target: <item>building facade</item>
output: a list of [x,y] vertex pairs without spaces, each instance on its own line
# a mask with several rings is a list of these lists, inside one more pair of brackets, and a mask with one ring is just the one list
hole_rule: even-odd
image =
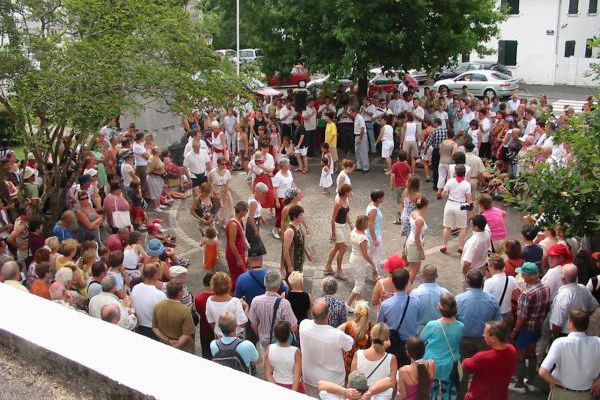
[[500,35],[486,45],[496,51],[489,55],[479,57],[476,53],[471,55],[471,60],[479,59],[497,61],[508,66],[513,72],[513,76],[529,84],[563,84],[583,86],[598,86],[598,82],[593,83],[591,77],[586,77],[586,73],[590,68],[590,63],[600,63],[600,51],[589,46],[591,39],[600,36],[600,15],[598,11],[599,0],[497,0],[499,6],[507,7],[509,13],[506,20],[500,24]]

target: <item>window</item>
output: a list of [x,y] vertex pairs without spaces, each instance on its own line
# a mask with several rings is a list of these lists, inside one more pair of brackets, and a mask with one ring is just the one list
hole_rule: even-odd
[[511,80],[512,78],[512,77],[502,73],[498,72],[494,72],[493,74],[492,72],[492,76],[498,80]]
[[514,15],[519,14],[519,0],[501,0],[501,6],[507,8],[509,16],[510,15]]
[[578,1],[580,0],[569,0],[569,4],[568,13],[571,14],[578,14]]
[[587,39],[586,41],[585,58],[592,58],[593,50],[592,44],[593,40],[594,39]]
[[589,0],[589,4],[588,11],[589,14],[596,14],[597,12],[598,4],[598,0]]
[[517,65],[517,50],[518,42],[510,40],[500,40],[498,44],[498,63],[508,66],[513,66]]
[[472,74],[468,73],[461,75],[455,79],[457,80],[455,81],[471,81],[472,79]]
[[573,41],[575,40],[565,41],[565,52],[564,57],[571,57],[575,55],[575,43],[577,42]]
[[473,74],[471,80],[474,81],[487,81],[487,77],[485,75],[481,74]]

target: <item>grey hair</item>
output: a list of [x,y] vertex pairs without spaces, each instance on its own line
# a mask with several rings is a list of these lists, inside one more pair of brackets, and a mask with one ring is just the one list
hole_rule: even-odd
[[265,193],[269,190],[268,186],[264,183],[262,182],[258,182],[255,187],[255,192]]
[[68,286],[68,284],[72,281],[73,277],[73,272],[70,268],[66,267],[59,268],[55,275],[55,281],[62,283],[64,286]]
[[266,290],[272,290],[270,291],[276,290],[280,287],[281,281],[281,276],[279,272],[275,270],[269,270],[265,275],[264,279],[264,283]]
[[289,159],[285,158],[283,158],[277,163],[281,166],[289,166],[290,164],[290,163]]
[[325,295],[335,295],[338,289],[338,284],[335,278],[331,277],[327,277],[323,279],[322,284],[322,290]]
[[234,332],[237,324],[235,316],[230,312],[226,312],[221,314],[218,318],[217,324],[219,328],[223,333],[226,336]]
[[19,280],[19,278],[15,279],[16,276],[19,272],[19,267],[16,261],[8,261],[3,264],[1,269],[0,272],[4,279],[5,280]]
[[101,319],[106,322],[112,323],[114,319],[120,319],[120,310],[119,308],[116,304],[112,303],[110,304],[105,304],[101,309]]
[[111,292],[114,287],[115,287],[116,283],[115,277],[109,274],[103,278],[101,282],[102,290],[104,292]]

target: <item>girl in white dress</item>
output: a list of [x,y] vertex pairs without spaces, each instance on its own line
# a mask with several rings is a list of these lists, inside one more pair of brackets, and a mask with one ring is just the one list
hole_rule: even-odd
[[333,171],[333,160],[331,155],[328,150],[328,147],[322,146],[322,158],[321,163],[322,167],[322,171],[319,184],[322,193],[329,195],[330,188],[333,184],[333,177],[332,179]]

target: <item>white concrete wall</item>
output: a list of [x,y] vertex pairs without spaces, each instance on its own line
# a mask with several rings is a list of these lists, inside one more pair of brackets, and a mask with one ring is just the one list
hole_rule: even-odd
[[4,305],[0,314],[0,328],[33,344],[93,370],[113,381],[160,400],[205,399],[277,399],[304,400],[306,396],[211,362],[78,312],[66,308],[37,296],[25,293],[0,283],[0,304]]
[[[585,71],[589,69],[590,62],[600,62],[599,59],[584,59],[586,40],[600,34],[600,15],[596,14],[591,15],[587,14],[589,0],[579,0],[579,15],[568,16],[568,0],[520,0],[519,13],[515,15],[508,15],[506,20],[500,24],[500,35],[486,44],[490,48],[494,50],[492,54],[480,57],[475,51],[471,56],[471,60],[488,60],[497,61],[498,57],[497,53],[499,40],[518,40],[517,55],[517,66],[508,66],[512,71],[514,77],[530,84],[545,84],[550,85],[558,83],[587,86],[592,85],[591,79],[584,77]],[[575,57],[577,61],[566,59],[564,55],[565,40],[576,40]],[[561,11],[559,20],[559,6]],[[496,2],[500,6],[500,0]],[[548,31],[554,31],[550,35]]]

